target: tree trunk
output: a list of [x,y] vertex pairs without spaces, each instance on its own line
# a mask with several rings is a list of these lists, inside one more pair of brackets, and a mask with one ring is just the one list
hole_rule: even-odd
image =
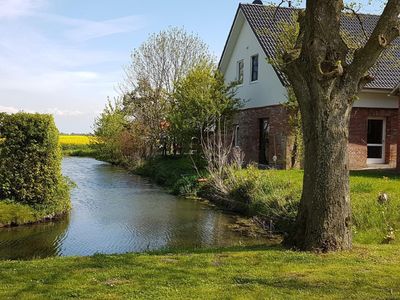
[[306,0],[306,11],[298,13],[299,32],[296,40],[283,55],[282,68],[289,80],[298,101],[301,110],[305,152],[303,191],[295,228],[285,242],[301,250],[324,251],[332,251],[350,249],[352,245],[350,193],[349,189],[348,148],[349,123],[352,104],[358,94],[373,78],[367,72],[376,62],[385,49],[400,35],[400,0],[388,0],[384,10],[367,42],[353,53],[342,37],[341,20],[344,4],[344,0]]
[[323,252],[348,249],[352,248],[351,212],[349,186],[348,151],[348,138],[351,107],[346,95],[338,93],[334,94],[327,90],[321,91],[310,99],[303,99],[299,101],[302,114],[305,153],[303,191],[296,223],[296,227],[287,241],[290,245],[301,250],[321,251]]

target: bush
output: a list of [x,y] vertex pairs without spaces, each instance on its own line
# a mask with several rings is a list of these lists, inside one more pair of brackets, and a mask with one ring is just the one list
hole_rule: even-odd
[[198,181],[199,177],[198,175],[192,175],[190,176],[184,176],[181,178],[174,184],[172,192],[176,195],[191,196],[196,196],[198,190],[200,186]]
[[[197,172],[193,162],[191,158],[187,156],[182,156],[176,157],[172,156],[170,157],[158,157],[151,160],[147,161],[142,165],[134,170],[135,173],[144,176],[148,177],[158,184],[171,189],[176,194],[194,194],[199,175]],[[204,168],[204,162],[199,158],[194,157],[195,163],[201,173]]]
[[69,186],[61,174],[61,154],[58,139],[59,134],[52,116],[48,115],[21,113],[10,115],[0,113],[0,135],[1,139],[0,148],[0,199],[8,199],[15,203],[20,203],[29,205],[33,207],[42,207],[68,209],[69,205]]

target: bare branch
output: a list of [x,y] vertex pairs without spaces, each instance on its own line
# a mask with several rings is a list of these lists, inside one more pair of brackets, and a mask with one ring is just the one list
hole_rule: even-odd
[[349,6],[345,6],[345,10],[348,10],[353,13],[353,14],[357,19],[358,20],[364,35],[366,42],[368,39],[368,35],[365,29],[364,22],[362,21],[360,16],[357,11],[353,8]]

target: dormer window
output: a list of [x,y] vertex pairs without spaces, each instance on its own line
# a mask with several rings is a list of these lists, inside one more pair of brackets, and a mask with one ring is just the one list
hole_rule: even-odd
[[243,84],[244,74],[244,62],[245,61],[241,60],[237,62],[237,78],[238,84]]
[[251,57],[251,82],[257,81],[258,79],[258,54]]

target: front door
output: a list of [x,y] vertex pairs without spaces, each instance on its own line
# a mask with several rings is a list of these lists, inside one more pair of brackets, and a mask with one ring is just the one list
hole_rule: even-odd
[[385,163],[385,147],[386,125],[386,120],[382,118],[381,119],[377,118],[368,119],[368,132],[367,139],[368,155],[367,164],[381,164]]
[[269,163],[269,135],[270,125],[268,119],[260,119],[259,122],[260,129],[260,133],[259,142],[260,142],[259,147],[259,163],[263,165],[268,165]]

